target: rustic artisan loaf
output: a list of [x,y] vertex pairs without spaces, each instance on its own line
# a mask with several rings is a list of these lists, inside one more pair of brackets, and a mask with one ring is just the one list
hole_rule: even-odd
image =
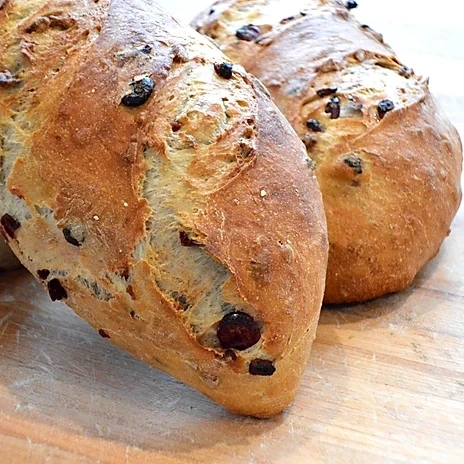
[[327,303],[359,302],[406,288],[424,264],[436,255],[449,229],[461,199],[460,179],[462,158],[462,147],[457,133],[430,94],[427,81],[402,64],[378,33],[356,21],[349,11],[357,3],[328,0],[224,0],[216,3],[192,21],[197,30],[211,37],[230,58],[240,63],[266,85],[274,100],[307,146],[308,152],[316,163],[316,173],[323,196],[329,231],[329,261],[325,299]]
[[264,417],[278,413],[292,401],[314,339],[324,286],[328,245],[322,202],[309,157],[289,124],[276,109],[261,84],[239,67],[230,63],[206,38],[180,25],[148,0],[16,0],[3,2],[0,14],[0,56],[6,83],[0,90],[0,126],[3,135],[0,200],[3,233],[25,266],[47,286],[51,299],[64,301],[104,336],[142,360],[170,373],[234,412]]

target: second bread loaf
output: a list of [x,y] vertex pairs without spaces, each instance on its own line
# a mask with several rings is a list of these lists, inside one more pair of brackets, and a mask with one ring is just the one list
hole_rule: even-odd
[[328,225],[330,249],[325,299],[327,303],[359,302],[406,288],[425,263],[435,256],[447,235],[461,200],[462,147],[458,134],[429,91],[428,82],[402,63],[384,42],[381,35],[355,20],[349,9],[356,3],[330,0],[221,0],[196,18],[192,23],[197,30],[211,37],[230,58],[239,62],[266,85],[275,101],[306,145],[308,152],[316,164],[316,173],[323,196]]

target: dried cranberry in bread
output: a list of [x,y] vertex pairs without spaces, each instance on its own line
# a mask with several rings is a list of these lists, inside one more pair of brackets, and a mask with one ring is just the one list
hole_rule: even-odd
[[323,196],[329,231],[329,263],[324,301],[328,303],[358,302],[405,289],[425,263],[436,255],[461,201],[460,177],[462,162],[462,146],[458,135],[430,93],[427,82],[401,63],[378,33],[356,21],[349,11],[356,3],[330,0],[246,0],[221,0],[192,21],[197,30],[211,37],[230,58],[240,63],[266,85],[274,100],[306,145],[308,152],[316,164],[316,173]]
[[236,65],[232,65],[206,38],[182,26],[148,0],[48,1],[17,0],[3,3],[0,18],[0,61],[11,82],[0,90],[0,126],[5,138],[2,150],[1,216],[16,222],[8,241],[27,268],[47,287],[52,299],[67,303],[106,338],[143,360],[169,373],[237,413],[265,417],[278,413],[292,401],[315,335],[324,286],[328,245],[322,201],[309,158],[290,125],[273,105],[261,84]]

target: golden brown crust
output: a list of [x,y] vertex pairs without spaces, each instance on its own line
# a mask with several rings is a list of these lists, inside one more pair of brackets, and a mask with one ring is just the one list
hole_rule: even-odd
[[[442,242],[446,236],[461,199],[460,176],[462,165],[462,146],[458,135],[431,95],[426,81],[402,64],[384,42],[382,36],[366,26],[358,23],[343,5],[331,0],[322,1],[304,0],[288,3],[275,0],[253,1],[221,0],[194,19],[193,25],[201,32],[210,36],[227,55],[239,62],[267,86],[275,102],[307,145],[309,154],[316,161],[316,172],[323,196],[328,225],[330,249],[325,303],[338,303],[363,301],[406,288],[425,263],[436,255]],[[383,113],[377,105],[386,100],[394,105],[394,110]],[[335,96],[334,112],[328,107]]]
[[[226,58],[196,33],[188,31],[147,0],[59,2],[42,0],[30,11],[22,10],[21,20],[8,20],[1,53],[8,67],[16,60],[26,33],[33,23],[34,50],[14,73],[23,82],[0,93],[0,122],[11,136],[3,152],[8,190],[1,188],[2,214],[9,213],[21,224],[9,242],[24,264],[48,286],[52,298],[62,299],[105,336],[134,355],[190,384],[233,412],[264,417],[278,413],[292,401],[315,334],[323,291],[328,246],[321,197],[310,163],[299,140],[256,81],[235,65],[230,80],[219,76],[214,67]],[[218,344],[215,330],[223,315],[235,307],[251,314],[260,325],[261,339],[254,347],[229,353]],[[155,89],[143,105],[134,108],[123,105],[121,99],[131,91],[130,83],[142,77],[152,80]],[[272,376],[250,375],[252,359],[263,359],[276,369]],[[49,29],[57,8],[70,28]],[[49,62],[60,59],[60,70],[53,73]],[[12,7],[27,9],[26,1],[16,1]],[[35,87],[33,100],[26,90]],[[10,117],[19,104],[18,117]]]
[[[224,189],[214,194],[206,213],[208,221],[198,224],[199,230],[205,233],[210,240],[206,245],[207,249],[228,267],[237,280],[239,290],[246,301],[259,310],[265,323],[273,337],[267,341],[267,351],[274,356],[288,347],[289,337],[300,340],[308,328],[298,321],[312,319],[313,308],[317,304],[318,284],[316,275],[311,276],[313,270],[308,268],[306,258],[313,248],[323,248],[326,239],[320,230],[318,234],[311,233],[311,229],[323,220],[311,198],[317,194],[313,182],[310,189],[298,187],[302,185],[310,168],[304,160],[298,167],[304,171],[299,173],[291,160],[297,150],[292,136],[282,125],[277,111],[260,98],[258,102],[259,109],[258,116],[259,124],[256,150],[259,154],[252,169]],[[282,301],[285,297],[290,300],[283,305],[289,307],[285,310],[288,317],[282,317]],[[304,208],[288,208],[295,200],[300,204],[309,205]],[[303,273],[311,275],[303,282],[299,282]],[[301,308],[297,315],[292,309],[292,305]],[[282,183],[281,176],[286,176],[291,182]],[[299,292],[295,292],[295,285],[301,286]],[[228,219],[227,224],[222,223],[225,215]],[[279,145],[285,150],[276,150]],[[242,246],[249,241],[251,246]],[[248,236],[253,230],[253,237]]]

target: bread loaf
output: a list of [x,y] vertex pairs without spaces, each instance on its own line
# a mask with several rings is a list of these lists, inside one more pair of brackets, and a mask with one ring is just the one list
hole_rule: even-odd
[[460,177],[462,162],[462,146],[458,135],[429,91],[427,80],[417,75],[397,58],[379,33],[356,21],[350,11],[357,3],[329,0],[221,0],[198,16],[192,23],[197,30],[211,37],[230,58],[240,63],[266,85],[274,100],[307,146],[308,152],[316,164],[316,174],[322,191],[329,232],[329,259],[325,303],[360,302],[406,288],[426,262],[435,256],[448,233],[461,199]]
[[4,140],[2,151],[0,201],[3,233],[22,262],[48,289],[51,299],[65,302],[109,340],[150,364],[166,371],[236,413],[265,417],[278,413],[292,402],[314,338],[323,294],[328,246],[322,202],[309,157],[289,124],[275,108],[262,85],[239,66],[231,64],[207,39],[184,27],[148,0],[18,0],[2,2],[0,17],[0,61],[8,83],[0,88],[0,124]]

